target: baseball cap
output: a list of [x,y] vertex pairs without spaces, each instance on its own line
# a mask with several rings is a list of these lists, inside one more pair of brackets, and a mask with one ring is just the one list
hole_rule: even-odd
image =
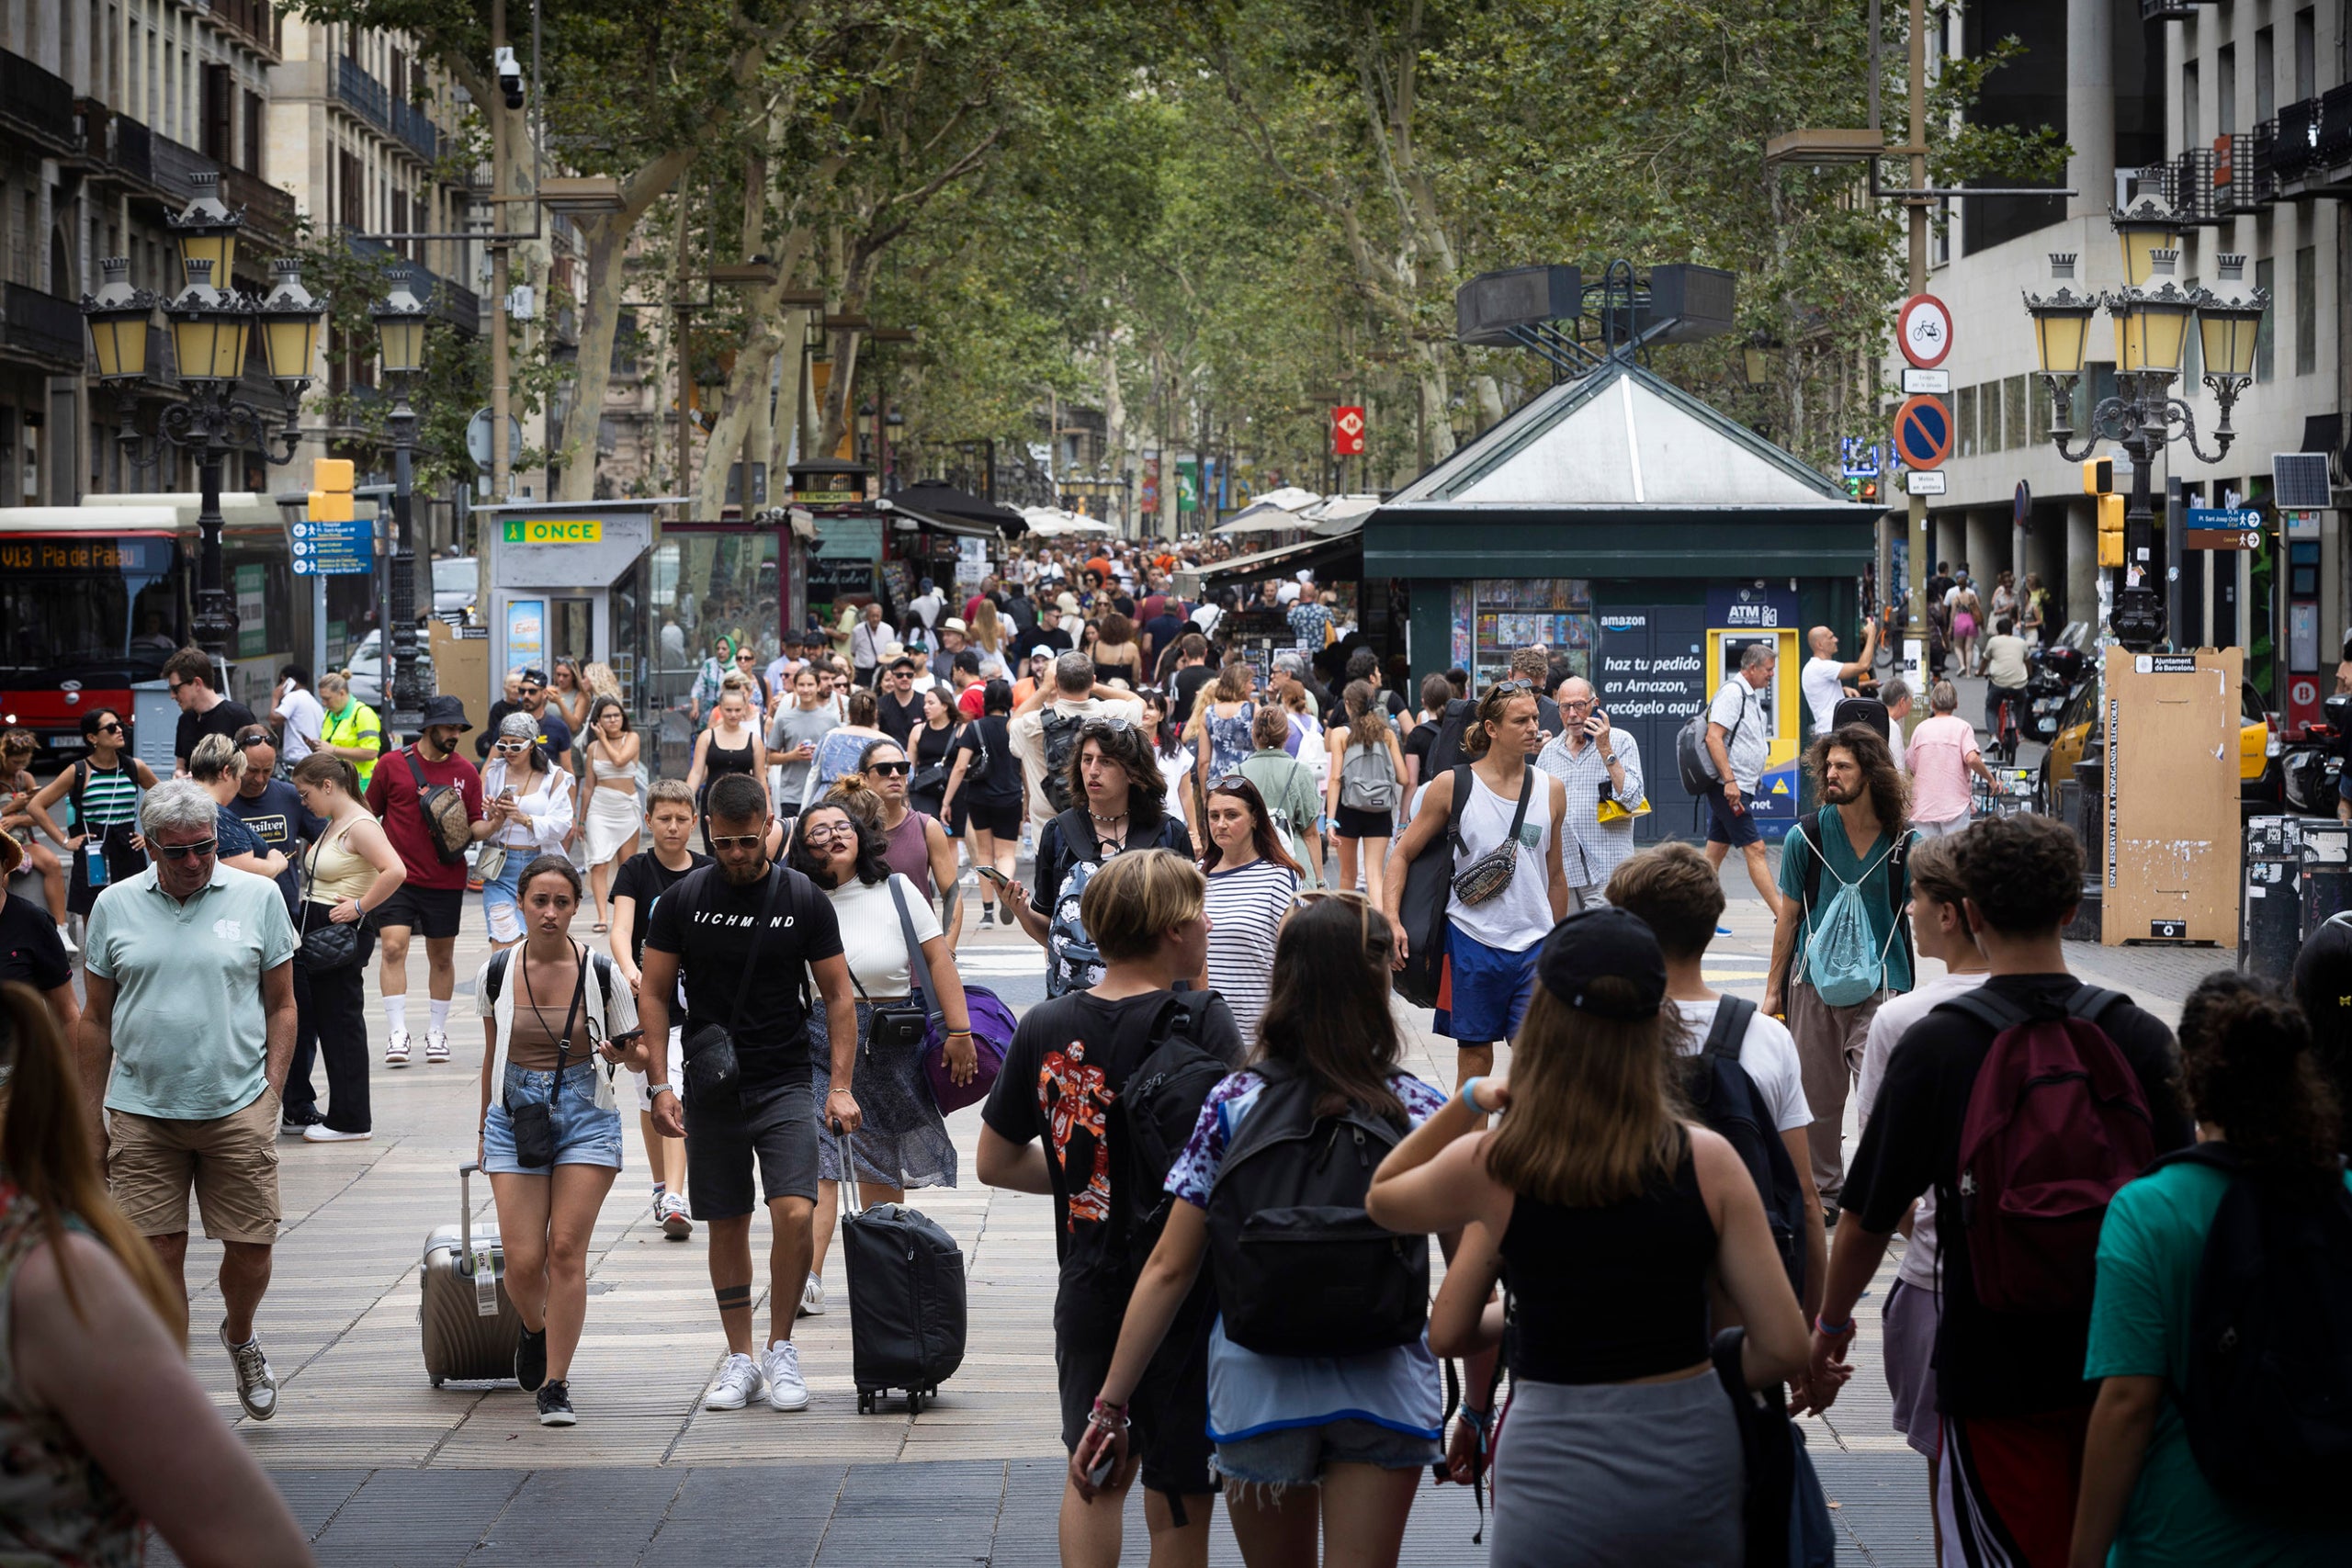
[[[1541,946],[1536,964],[1537,980],[1560,1002],[1600,1018],[1637,1019],[1654,1015],[1666,998],[1667,969],[1657,939],[1646,923],[1627,911],[1603,907],[1576,912],[1558,921]],[[1634,991],[1630,998],[1613,995],[1605,999],[1591,993],[1591,982],[1605,978],[1625,982]]]
[[1040,645],[1033,647],[1029,649],[1027,657],[1031,659],[1056,657],[1055,650],[1048,647]]

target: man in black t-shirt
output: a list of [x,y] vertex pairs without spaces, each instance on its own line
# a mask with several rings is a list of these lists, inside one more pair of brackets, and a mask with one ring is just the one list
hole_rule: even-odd
[[[2040,1312],[1995,1311],[1979,1301],[1971,1256],[1973,1203],[1961,1194],[1960,1147],[1973,1091],[1995,1038],[1991,1027],[1946,1002],[1905,1033],[1890,1056],[1877,1101],[1846,1176],[1843,1206],[1813,1343],[1809,1386],[1822,1404],[1836,1395],[1831,1365],[1848,1360],[1855,1306],[1914,1200],[1932,1189],[1937,1195],[1942,1293],[1935,1357],[1941,1436],[1939,1515],[1959,1523],[1968,1561],[2062,1562],[2066,1558],[2094,1386],[2083,1379],[2090,1321],[2087,1306]],[[2074,834],[2050,818],[2021,816],[1982,820],[1953,841],[1971,931],[1989,960],[1990,976],[1976,994],[2007,1002],[2036,1019],[2060,1019],[2081,983],[2066,973],[2060,932],[2079,901],[2083,857]],[[2178,1055],[2166,1026],[2125,998],[2094,1015],[2137,1079],[2150,1113],[2156,1153],[2187,1145],[2192,1129],[2174,1090]]]
[[211,734],[231,737],[257,721],[250,709],[214,690],[215,669],[209,655],[192,647],[181,649],[164,663],[163,673],[172,695],[182,710],[176,725],[174,747],[176,773],[186,776],[187,761],[199,740]]
[[[664,1061],[649,1060],[649,1095],[657,1128],[664,1136],[684,1136],[695,1213],[709,1224],[709,1269],[730,1354],[703,1401],[707,1409],[740,1409],[763,1391],[774,1410],[805,1409],[808,1395],[790,1334],[812,1256],[820,1127],[812,1093],[803,964],[813,971],[830,1024],[829,1088],[820,1109],[828,1124],[854,1133],[863,1117],[850,1089],[858,1038],[854,994],[833,906],[804,875],[769,862],[765,846],[774,825],[763,780],[729,773],[711,783],[706,795],[707,833],[718,863],[688,874],[651,910],[639,988],[639,1015],[648,1042],[665,1042],[683,971],[688,1060],[730,1043],[740,1069],[734,1089],[700,1089],[684,1109]],[[771,1332],[765,1350],[752,1358],[751,1223],[755,1164],[771,1220]]]
[[[0,981],[25,985],[43,994],[64,1038],[73,1040],[80,1017],[80,1007],[72,985],[72,965],[59,929],[44,908],[29,900],[0,892]],[[22,847],[11,835],[0,834],[0,891],[22,863]]]
[[[1106,965],[1100,984],[1035,1006],[1023,1019],[985,1108],[976,1169],[986,1184],[1052,1198],[1059,1268],[1054,1326],[1064,1442],[1074,1453],[1095,1413],[1142,1252],[1127,1221],[1157,1201],[1158,1193],[1128,1192],[1127,1151],[1109,1136],[1107,1111],[1133,1072],[1176,1024],[1177,1009],[1203,1048],[1238,1066],[1245,1051],[1232,1011],[1214,992],[1187,1000],[1171,987],[1204,969],[1207,939],[1204,879],[1187,858],[1165,850],[1117,855],[1091,875],[1083,896],[1082,919]],[[1139,1463],[1145,1489],[1182,1499],[1184,1527],[1205,1555],[1212,1489],[1205,1356],[1216,1308],[1205,1270],[1149,1361],[1131,1400],[1131,1455],[1087,1505],[1073,1489],[1064,1495],[1064,1519],[1075,1502],[1106,1522],[1112,1539]]]
[[1172,693],[1169,716],[1182,728],[1190,722],[1200,691],[1216,679],[1218,671],[1207,663],[1211,650],[1206,638],[1197,632],[1186,631],[1177,640],[1176,666],[1170,682]]
[[891,661],[878,694],[876,727],[905,749],[915,728],[923,722],[922,694],[914,689],[915,661],[903,654]]
[[[651,847],[627,861],[616,874],[612,890],[613,911],[607,942],[614,960],[635,995],[640,985],[647,931],[659,899],[689,874],[713,862],[687,846],[696,817],[693,793],[683,780],[662,779],[652,785],[647,808]],[[632,1072],[640,1104],[640,1131],[652,1173],[652,1213],[670,1239],[684,1240],[692,1235],[692,1221],[684,1196],[687,1174],[684,1138],[662,1135],[654,1122],[646,1071]],[[656,1060],[656,1077],[682,1090],[683,1025],[673,1021],[667,1032],[666,1055]]]

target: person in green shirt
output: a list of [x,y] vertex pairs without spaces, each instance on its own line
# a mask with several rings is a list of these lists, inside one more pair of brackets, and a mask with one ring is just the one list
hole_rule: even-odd
[[[2290,1522],[2222,1497],[2198,1465],[2177,1393],[2190,1379],[2192,1304],[2207,1239],[2233,1175],[2211,1165],[2176,1158],[2117,1191],[2100,1229],[2085,1376],[2101,1382],[2088,1428],[2070,1555],[2073,1568],[2165,1568],[2225,1563],[2234,1568],[2298,1568],[2352,1562],[2352,1522]],[[2268,1179],[2351,1184],[2337,1161],[2339,1111],[2313,1056],[2309,1023],[2294,1005],[2261,981],[2223,971],[2202,981],[2184,1004],[2179,1031],[2184,1087],[2196,1118],[2199,1145],[2220,1145]]]
[[1307,886],[1319,886],[1322,883],[1323,842],[1319,821],[1323,797],[1311,770],[1284,749],[1289,731],[1289,711],[1278,703],[1268,703],[1259,707],[1251,729],[1257,750],[1239,764],[1239,773],[1256,787],[1279,827],[1285,831],[1289,852],[1307,872]]
[[365,792],[376,763],[384,750],[383,725],[376,711],[353,697],[346,676],[329,671],[318,681],[318,694],[325,711],[319,750],[348,761],[357,769],[361,791]]

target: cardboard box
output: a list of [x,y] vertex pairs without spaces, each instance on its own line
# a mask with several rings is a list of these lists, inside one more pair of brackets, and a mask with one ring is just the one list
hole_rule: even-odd
[[2111,646],[2105,652],[2106,767],[2101,824],[2107,841],[2103,880],[2102,943],[2153,941],[2234,944],[2240,931],[2239,729],[2242,651],[2234,649],[2174,655],[2134,653]]

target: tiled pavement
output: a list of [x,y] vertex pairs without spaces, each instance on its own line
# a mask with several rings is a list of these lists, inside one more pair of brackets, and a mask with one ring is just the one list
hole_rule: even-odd
[[[641,1150],[632,1128],[625,1169],[594,1235],[587,1330],[572,1376],[581,1426],[546,1431],[514,1388],[429,1388],[421,1370],[416,1314],[421,1241],[457,1211],[456,1165],[472,1155],[478,1081],[468,999],[460,993],[458,1066],[373,1071],[376,1141],[349,1146],[282,1145],[285,1231],[260,1330],[283,1384],[280,1415],[268,1424],[243,1419],[211,1324],[217,1248],[191,1247],[196,1373],[311,1529],[324,1563],[561,1562],[1051,1563],[1061,1472],[1049,1327],[1054,1254],[1043,1201],[981,1189],[969,1179],[978,1111],[952,1118],[967,1184],[917,1199],[965,1247],[971,1286],[971,1342],[963,1370],[921,1414],[855,1415],[844,1311],[803,1322],[797,1331],[814,1398],[806,1413],[701,1412],[697,1397],[719,1358],[701,1241],[667,1242],[647,1216]],[[1889,1428],[1872,1299],[1861,1312],[1857,1373],[1829,1416],[1804,1424],[1852,1563],[1929,1562],[1923,1465]],[[2171,1016],[2197,975],[2233,955],[2069,950],[2083,974],[2131,987]],[[1733,902],[1709,973],[1724,988],[1758,995],[1770,930],[1743,874],[1728,869]],[[1408,1562],[1483,1562],[1465,1491],[1425,1488],[1407,1543]],[[1022,1007],[1038,997],[1036,951],[1016,934],[967,934],[962,967]],[[1427,1014],[1412,1015],[1413,1066],[1434,1082],[1452,1083],[1451,1049],[1426,1035]],[[459,971],[469,976],[483,949],[470,915]],[[1216,1562],[1239,1562],[1229,1530],[1218,1525]],[[1139,1510],[1129,1510],[1130,1561],[1143,1560]],[[412,1025],[422,1024],[422,960],[413,979]]]

